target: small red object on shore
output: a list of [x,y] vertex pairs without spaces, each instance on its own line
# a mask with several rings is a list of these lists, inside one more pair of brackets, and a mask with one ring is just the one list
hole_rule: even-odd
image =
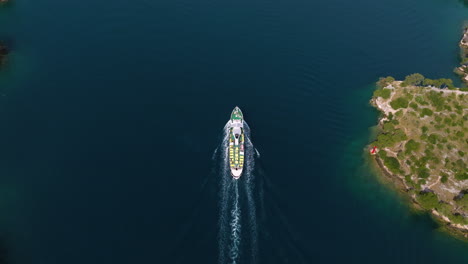
[[370,154],[373,155],[375,155],[377,152],[377,147],[375,146],[370,150]]

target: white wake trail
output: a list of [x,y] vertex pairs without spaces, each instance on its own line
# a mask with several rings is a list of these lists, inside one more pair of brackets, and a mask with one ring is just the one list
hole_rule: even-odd
[[254,150],[256,151],[250,139],[250,129],[247,124],[246,135],[247,140],[246,149],[246,155],[245,159],[246,163],[245,170],[245,179],[244,183],[246,192],[246,196],[248,204],[248,212],[250,233],[251,251],[251,263],[253,264],[257,263],[257,259],[258,245],[257,241],[258,237],[257,229],[256,210],[256,206],[255,201],[253,196],[253,192],[255,187],[254,180],[254,173],[255,163]]
[[[220,207],[219,230],[219,264],[237,264],[241,261],[244,261],[244,243],[250,246],[248,254],[250,260],[248,263],[257,264],[258,245],[258,241],[256,210],[254,195],[254,178],[255,156],[259,156],[250,139],[250,128],[244,121],[244,131],[246,140],[245,145],[245,162],[243,175],[237,180],[233,179],[229,171],[229,151],[228,147],[229,137],[229,121],[224,128],[223,140],[221,144],[214,153],[220,157],[219,169],[220,183]],[[243,242],[242,233],[242,223],[243,219],[248,220],[247,231],[250,237],[246,237],[247,241]],[[243,211],[241,209],[244,200],[247,202],[246,207],[246,216],[242,215]],[[245,195],[245,200],[239,196]]]
[[233,203],[233,208],[231,212],[231,221],[230,225],[231,229],[231,238],[230,259],[232,264],[236,264],[239,256],[239,252],[240,248],[239,248],[241,240],[241,212],[239,204],[239,192],[237,180],[234,183],[235,195]]
[[223,139],[221,145],[217,148],[221,150],[220,153],[221,157],[220,159],[219,176],[221,177],[220,186],[221,190],[219,199],[220,205],[219,232],[218,236],[219,256],[219,264],[225,264],[226,251],[227,247],[228,239],[226,235],[228,231],[227,229],[228,223],[229,190],[231,177],[226,169],[229,167],[228,152],[228,141],[229,137],[228,130],[228,123],[224,126],[223,135]]

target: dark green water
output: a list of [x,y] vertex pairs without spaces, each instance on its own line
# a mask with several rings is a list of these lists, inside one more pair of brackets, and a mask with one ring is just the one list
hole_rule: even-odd
[[[427,216],[414,214],[392,190],[380,184],[367,167],[361,153],[371,134],[369,128],[376,123],[377,114],[368,104],[376,79],[384,74],[401,78],[410,73],[419,72],[432,78],[453,77],[452,70],[457,64],[458,42],[464,20],[468,19],[468,9],[457,0],[308,1],[296,0],[213,1],[209,0],[19,1],[0,11],[0,37],[7,40],[14,50],[9,65],[0,75],[0,231],[1,244],[11,263],[27,264],[124,263],[218,263],[220,176],[216,169],[220,162],[212,160],[213,152],[221,141],[222,130],[235,104],[242,108],[250,126],[252,139],[261,156],[257,161],[254,201],[257,213],[258,263],[467,263],[468,246],[438,231]],[[244,222],[241,244],[245,253],[251,233]],[[249,263],[248,258],[242,258],[241,263]]]

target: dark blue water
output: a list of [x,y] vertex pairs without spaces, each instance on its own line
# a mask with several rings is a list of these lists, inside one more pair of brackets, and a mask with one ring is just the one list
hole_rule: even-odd
[[453,77],[452,70],[457,64],[458,49],[457,44],[468,10],[457,0],[309,1],[298,0],[210,1],[167,0],[101,1],[29,1],[23,0],[0,11],[0,37],[8,42],[13,50],[9,65],[0,75],[0,243],[10,262],[22,264],[129,263],[218,263],[220,251],[220,160],[213,155],[223,138],[223,128],[233,107],[240,105],[250,126],[253,144],[262,155],[255,160],[255,177],[251,184],[257,234],[253,238],[248,209],[246,177],[239,182],[242,226],[239,263],[463,263],[468,261],[468,246],[440,232],[427,216],[415,214],[395,192],[380,183],[370,171],[362,154],[378,115],[368,104],[376,79],[384,74],[401,78],[417,71],[432,78]]

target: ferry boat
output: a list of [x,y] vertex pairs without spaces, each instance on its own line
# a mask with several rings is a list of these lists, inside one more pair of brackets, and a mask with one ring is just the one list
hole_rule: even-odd
[[245,141],[243,115],[239,107],[236,106],[232,112],[229,125],[229,163],[231,174],[234,179],[239,179],[242,174],[244,165],[245,150],[244,143]]

